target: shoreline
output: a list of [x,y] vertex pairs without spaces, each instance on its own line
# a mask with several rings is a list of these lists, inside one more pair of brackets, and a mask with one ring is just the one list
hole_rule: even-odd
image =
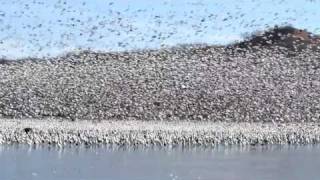
[[221,145],[229,146],[230,145],[256,145],[279,144],[293,144],[297,145],[304,144],[320,144],[320,123],[280,123],[274,124],[270,123],[218,122],[184,121],[120,121],[110,120],[98,122],[88,121],[80,121],[72,122],[67,120],[51,119],[0,119],[0,144],[18,144],[41,145],[52,145],[62,147],[68,145],[81,145],[92,146],[97,145],[136,146],[158,146],[162,147],[181,146],[202,146],[207,147]]

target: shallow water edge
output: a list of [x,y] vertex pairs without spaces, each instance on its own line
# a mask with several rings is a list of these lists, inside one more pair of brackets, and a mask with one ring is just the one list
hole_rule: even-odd
[[157,180],[202,179],[227,179],[240,180],[245,179],[252,180],[259,179],[263,180],[272,179],[294,180],[303,179],[317,179],[319,175],[318,167],[320,166],[320,149],[319,145],[277,145],[255,146],[217,146],[214,148],[199,147],[189,148],[178,147],[174,148],[165,148],[161,147],[155,148],[146,147],[136,148],[131,147],[123,148],[90,147],[86,148],[79,146],[64,146],[64,148],[54,147],[47,145],[42,145],[37,147],[25,145],[0,145],[0,179],[53,179],[68,180],[73,179],[112,180],[116,179],[121,180],[133,179],[138,180],[146,180],[153,179]]

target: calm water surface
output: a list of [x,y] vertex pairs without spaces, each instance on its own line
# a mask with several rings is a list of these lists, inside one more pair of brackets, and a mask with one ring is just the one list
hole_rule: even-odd
[[77,147],[58,148],[46,147],[39,147],[35,148],[27,146],[17,145],[2,145],[0,148],[0,180],[27,179],[38,179],[85,180],[158,180],[203,179],[210,180],[214,179],[239,180],[254,180],[258,179],[262,180],[271,179],[293,180],[308,179],[320,179],[320,146],[275,146],[253,147],[234,147],[204,148],[136,148],[138,149],[126,148],[94,147],[93,148]]

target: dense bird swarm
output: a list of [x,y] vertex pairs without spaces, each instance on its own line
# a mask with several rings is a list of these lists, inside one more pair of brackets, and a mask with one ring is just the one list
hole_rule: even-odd
[[242,122],[289,122],[294,121],[319,122],[320,112],[320,53],[315,51],[306,49],[297,54],[283,47],[263,48],[254,51],[240,52],[232,51],[223,47],[205,46],[196,47],[182,46],[168,49],[115,53],[96,53],[87,51],[45,60],[27,60],[4,63],[0,63],[0,117],[7,118],[32,118],[55,117],[68,118],[72,120],[108,120],[112,119],[121,120],[133,119],[138,120],[192,120]]
[[236,145],[240,146],[249,145],[284,144],[296,145],[315,144],[320,143],[320,126],[316,123],[291,123],[274,125],[270,123],[228,123],[224,122],[220,123],[205,122],[193,121],[195,122],[177,121],[170,122],[164,121],[105,121],[98,123],[83,121],[76,122],[58,121],[49,118],[49,119],[36,120],[32,119],[16,120],[1,119],[0,144],[28,144],[37,147],[37,145],[54,145],[58,147],[68,147],[68,145],[83,145],[87,146],[105,145],[113,148],[122,147],[160,147],[175,148],[180,147],[185,148],[200,147],[212,147]]

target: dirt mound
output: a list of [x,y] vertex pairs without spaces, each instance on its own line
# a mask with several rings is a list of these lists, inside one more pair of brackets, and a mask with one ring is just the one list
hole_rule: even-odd
[[319,52],[320,44],[320,36],[314,34],[305,30],[295,28],[291,26],[284,26],[280,27],[276,26],[275,27],[261,33],[254,33],[243,41],[239,43],[232,44],[232,45],[228,47],[234,47],[242,49],[252,49],[265,48],[280,47],[285,48],[289,50],[296,51],[301,51],[307,49],[311,49]]

